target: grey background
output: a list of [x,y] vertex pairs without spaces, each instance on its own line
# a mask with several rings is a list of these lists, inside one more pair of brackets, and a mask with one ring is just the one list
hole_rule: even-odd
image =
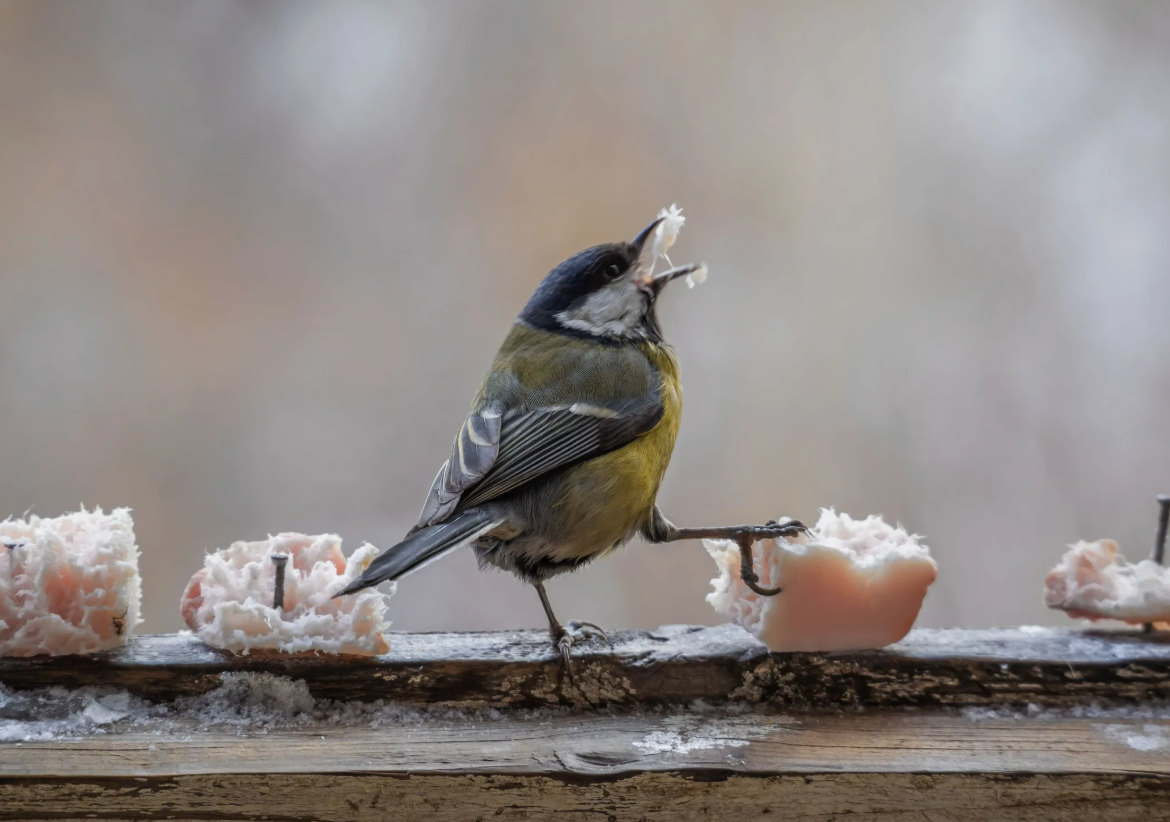
[[[689,216],[676,256],[709,261],[709,283],[665,296],[662,321],[683,362],[686,390],[682,434],[660,502],[679,524],[761,521],[783,514],[814,520],[819,505],[888,516],[925,535],[942,568],[920,623],[971,626],[1062,621],[1041,607],[1041,578],[1069,540],[1113,535],[1135,557],[1149,551],[1157,492],[1170,490],[1170,5],[1156,2],[648,2],[4,2],[0,11],[0,513],[56,515],[79,505],[133,506],[142,554],[147,632],[178,628],[177,596],[205,550],[283,530],[332,531],[387,548],[411,523],[497,344],[542,274],[566,255],[594,243],[628,237],[673,200]],[[634,546],[550,587],[559,614],[622,627],[717,620],[703,600],[714,566],[699,545]],[[408,579],[391,603],[396,628],[462,629],[543,625],[537,597],[508,576],[478,573],[470,555],[457,555]]]

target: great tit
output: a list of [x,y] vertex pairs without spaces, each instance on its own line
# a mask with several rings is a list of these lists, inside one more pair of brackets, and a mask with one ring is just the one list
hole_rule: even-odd
[[536,588],[571,681],[570,651],[575,638],[604,634],[590,622],[561,623],[555,618],[543,582],[604,556],[639,534],[652,543],[704,537],[736,539],[744,552],[743,577],[756,591],[771,595],[779,591],[759,588],[751,566],[751,541],[796,533],[804,527],[794,520],[760,526],[678,529],[656,507],[656,496],[670,460],[680,425],[682,390],[675,351],[664,341],[656,309],[657,298],[667,284],[700,268],[697,264],[681,265],[654,275],[647,242],[661,221],[659,217],[630,241],[597,245],[566,259],[546,276],[513,325],[472,404],[471,410],[430,490],[418,522],[403,541],[382,553],[340,596],[398,578],[462,546],[473,545],[480,567],[507,570]]

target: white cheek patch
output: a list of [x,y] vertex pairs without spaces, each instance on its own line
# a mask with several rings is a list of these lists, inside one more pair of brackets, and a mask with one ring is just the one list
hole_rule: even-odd
[[644,337],[641,327],[645,311],[644,298],[631,280],[622,280],[591,294],[582,302],[556,315],[556,319],[564,327],[587,332],[592,335],[615,337]]

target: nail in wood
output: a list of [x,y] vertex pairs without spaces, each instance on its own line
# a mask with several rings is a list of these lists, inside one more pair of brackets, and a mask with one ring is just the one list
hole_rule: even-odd
[[1156,498],[1160,506],[1160,512],[1157,533],[1152,558],[1158,564],[1163,564],[1167,537],[1167,531],[1170,524],[1170,495],[1160,495]]
[[273,554],[271,559],[275,567],[275,586],[273,607],[278,610],[283,610],[284,590],[286,567],[289,557],[283,554]]
[[[1154,562],[1160,565],[1164,564],[1168,525],[1170,525],[1170,495],[1160,495],[1156,498],[1160,506],[1159,518],[1154,548],[1151,557]],[[1154,628],[1152,623],[1146,623],[1143,630],[1147,633],[1152,632]]]

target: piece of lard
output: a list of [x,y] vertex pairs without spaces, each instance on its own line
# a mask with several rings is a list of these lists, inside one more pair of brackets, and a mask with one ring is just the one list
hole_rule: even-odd
[[[309,536],[297,533],[283,533],[258,542],[236,542],[227,548],[206,555],[203,568],[194,574],[181,599],[180,608],[184,621],[203,642],[217,648],[244,653],[256,648],[293,652],[313,651],[340,654],[375,655],[386,653],[390,648],[385,634],[390,626],[385,617],[389,595],[372,588],[351,596],[334,599],[332,595],[359,577],[379,551],[373,546],[365,543],[347,559],[341,550],[341,539],[335,535]],[[286,556],[282,608],[274,607],[277,571],[273,556]]]
[[919,538],[874,516],[858,520],[825,508],[811,532],[788,539],[757,541],[753,547],[754,567],[763,588],[782,587],[782,593],[769,597],[755,593],[740,579],[740,549],[734,541],[703,541],[719,567],[720,576],[712,580],[713,590],[706,599],[715,609],[756,636],[772,651],[826,651],[877,649],[901,640],[914,624],[928,588],[937,577],[937,565]]
[[655,229],[653,235],[651,252],[654,258],[662,257],[670,264],[667,253],[676,241],[679,233],[686,220],[677,204],[673,204],[668,208],[664,208],[659,212],[658,217],[661,221]]
[[128,508],[119,508],[107,515],[100,509],[82,510],[55,518],[7,519],[0,523],[0,656],[68,655],[99,652],[124,645],[140,620],[141,586],[133,521]]
[[[673,265],[667,253],[676,241],[679,233],[686,220],[677,204],[673,204],[668,208],[661,209],[658,215],[660,221],[652,234],[650,251],[651,257],[650,274],[652,274],[658,258],[664,259],[669,267]],[[689,289],[705,282],[708,275],[708,267],[703,263],[685,276],[685,280]]]
[[1092,620],[1113,619],[1133,624],[1170,622],[1170,570],[1149,559],[1129,564],[1121,554],[1118,545],[1114,540],[1104,539],[1092,542],[1081,541],[1071,545],[1058,563],[1045,578],[1044,602],[1050,608],[1064,610],[1072,617]]

